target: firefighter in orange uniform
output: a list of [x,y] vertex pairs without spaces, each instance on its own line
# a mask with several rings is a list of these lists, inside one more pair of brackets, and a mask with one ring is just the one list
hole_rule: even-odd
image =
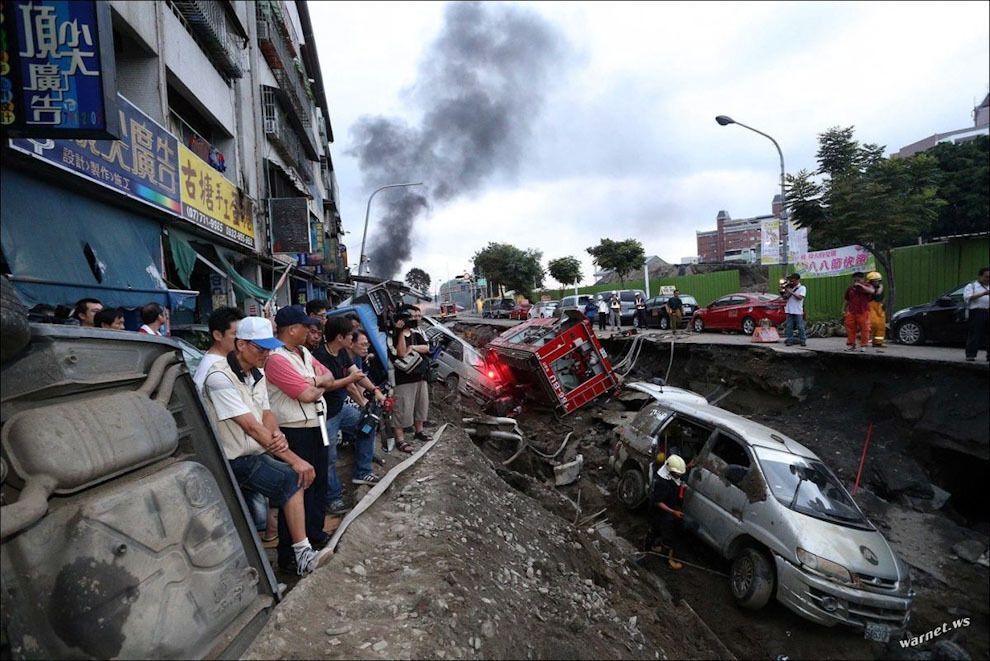
[[884,292],[884,288],[882,284],[882,275],[875,271],[867,274],[867,283],[874,288],[874,293],[868,306],[869,310],[870,327],[872,342],[872,346],[880,350],[885,346],[886,321],[885,309],[883,304]]

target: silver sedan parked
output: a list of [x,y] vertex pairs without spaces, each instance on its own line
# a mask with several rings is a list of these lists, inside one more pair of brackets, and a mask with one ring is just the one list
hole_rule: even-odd
[[898,558],[877,528],[868,520],[836,477],[812,451],[777,431],[711,405],[702,396],[681,389],[636,382],[626,386],[651,397],[630,424],[619,428],[610,463],[620,478],[618,496],[627,507],[635,507],[645,501],[658,453],[677,454],[689,463],[683,507],[686,519],[697,524],[697,536],[731,562],[730,589],[738,605],[759,610],[773,597],[799,615],[824,625],[846,624],[862,629],[866,638],[884,641],[907,626],[913,594],[906,565]]

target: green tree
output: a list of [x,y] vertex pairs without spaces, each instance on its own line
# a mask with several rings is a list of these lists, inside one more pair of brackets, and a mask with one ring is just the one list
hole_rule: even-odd
[[405,276],[405,282],[410,287],[424,292],[428,292],[431,284],[431,278],[429,274],[420,268],[411,268]]
[[614,271],[618,276],[622,285],[624,285],[624,279],[627,273],[633,269],[642,266],[645,260],[645,252],[641,243],[635,239],[628,239],[620,241],[615,241],[604,237],[597,246],[587,248],[587,252],[592,256],[594,261],[600,268]]
[[818,171],[821,181],[805,170],[789,177],[788,207],[793,221],[800,227],[807,227],[816,246],[862,245],[874,256],[886,275],[887,309],[895,310],[896,284],[892,256],[892,248],[911,243],[930,230],[942,203],[937,196],[938,169],[936,159],[923,153],[909,158],[886,159],[882,157],[884,147],[873,144],[861,145],[855,140],[853,127],[841,128],[835,127],[819,135]]
[[974,140],[957,144],[947,142],[937,145],[926,153],[934,157],[939,164],[938,196],[946,202],[928,236],[949,236],[965,234],[985,233],[990,231],[990,137],[979,136]]
[[476,272],[483,274],[496,288],[502,287],[516,291],[531,299],[533,290],[543,285],[544,271],[541,265],[542,252],[534,249],[522,250],[512,245],[492,242],[476,253],[473,258]]
[[563,292],[563,287],[576,284],[582,279],[581,265],[579,260],[572,256],[568,256],[551,260],[548,263],[548,272],[552,278],[562,285],[561,296]]

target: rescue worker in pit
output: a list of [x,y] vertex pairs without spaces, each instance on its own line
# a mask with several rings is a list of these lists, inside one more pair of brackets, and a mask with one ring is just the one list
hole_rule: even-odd
[[671,569],[678,570],[684,566],[674,558],[678,540],[683,530],[682,521],[684,514],[680,507],[681,498],[680,494],[681,478],[687,470],[684,460],[679,455],[670,455],[657,470],[650,494],[650,530],[647,536],[644,550],[648,552],[652,550],[657,542],[661,542],[661,553],[663,548],[668,549],[667,559]]
[[874,293],[872,298],[868,305],[869,311],[870,326],[872,341],[872,346],[881,352],[885,344],[886,322],[885,309],[883,303],[884,293],[884,288],[882,284],[882,275],[878,272],[874,271],[867,274],[866,280],[868,284],[874,288]]

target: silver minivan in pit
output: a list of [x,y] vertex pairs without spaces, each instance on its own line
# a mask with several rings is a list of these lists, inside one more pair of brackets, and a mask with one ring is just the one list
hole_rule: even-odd
[[884,641],[907,626],[913,595],[908,570],[876,527],[866,517],[836,477],[812,451],[775,430],[709,404],[702,396],[677,388],[638,382],[626,386],[651,397],[629,425],[620,428],[609,462],[620,478],[617,495],[626,506],[635,507],[646,499],[657,453],[681,455],[689,465],[683,507],[690,529],[697,525],[696,535],[731,562],[730,587],[734,598],[741,607],[758,610],[772,597],[805,618],[824,625],[847,624],[861,629],[867,639]]

